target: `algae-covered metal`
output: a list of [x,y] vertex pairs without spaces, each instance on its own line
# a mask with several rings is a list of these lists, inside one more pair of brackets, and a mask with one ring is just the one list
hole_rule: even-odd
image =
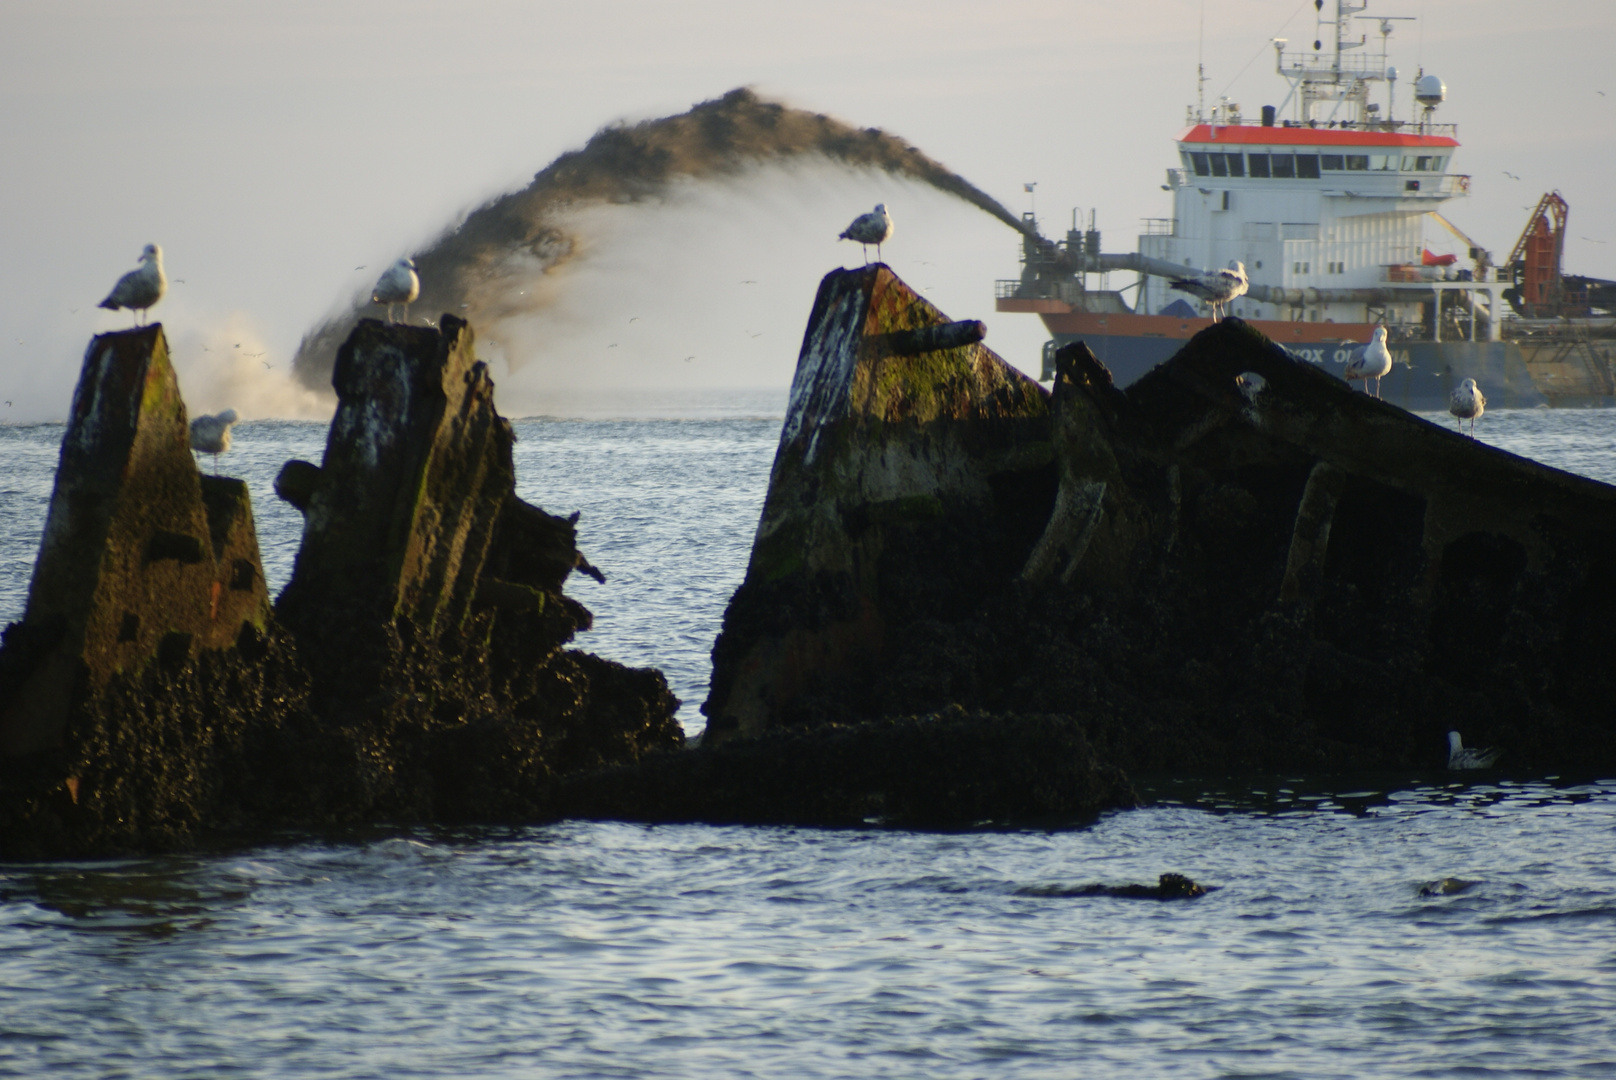
[[161,325],[97,336],[88,347],[63,440],[57,476],[20,634],[34,641],[34,670],[0,706],[0,752],[15,755],[38,751],[59,737],[75,702],[105,686],[116,674],[137,671],[152,660],[181,661],[199,651],[233,646],[245,629],[262,632],[270,611],[245,484],[200,476],[190,452],[187,419]]
[[[731,604],[719,643],[707,712],[713,739],[761,730],[807,688],[813,673],[869,660],[885,648],[884,565],[904,549],[933,549],[992,533],[1007,519],[998,503],[1008,489],[1048,490],[1050,447],[1048,394],[982,344],[981,324],[952,322],[880,263],[857,270],[833,272],[823,280],[810,317],[745,582]],[[745,627],[756,619],[781,628],[753,636]]]

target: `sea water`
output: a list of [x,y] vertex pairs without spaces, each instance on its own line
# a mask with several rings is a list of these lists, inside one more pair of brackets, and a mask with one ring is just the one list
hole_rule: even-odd
[[[1616,1076],[1616,777],[1516,775],[1507,770],[1472,785],[1444,775],[1212,777],[1145,787],[1150,805],[1065,829],[933,833],[566,822],[526,828],[370,830],[339,835],[288,834],[260,844],[154,858],[0,866],[0,1075],[40,1077],[1308,1077]],[[747,559],[781,422],[773,408],[692,410],[689,418],[517,421],[518,492],[554,513],[580,512],[580,547],[608,576],[604,586],[575,574],[567,588],[597,616],[580,647],[667,672],[688,731],[699,731],[712,642]],[[0,428],[0,621],[20,617],[52,483],[61,427]],[[302,518],[272,496],[272,477],[286,458],[320,459],[323,424],[243,423],[217,467],[250,482],[266,573],[276,590],[291,574]],[[1477,428],[1483,441],[1608,482],[1616,480],[1616,411],[1490,412]],[[1216,888],[1203,899],[1165,904],[1076,894],[1085,884],[1152,882],[1170,870]]]

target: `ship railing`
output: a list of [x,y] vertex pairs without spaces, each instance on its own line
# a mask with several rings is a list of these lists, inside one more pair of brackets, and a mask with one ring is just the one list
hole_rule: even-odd
[[1000,279],[995,281],[995,299],[1051,299],[1073,304],[1081,303],[1085,292],[1084,283],[1074,278],[1045,278],[1027,282],[1020,279]]
[[1178,236],[1178,219],[1173,217],[1166,218],[1141,218],[1141,235],[1150,236]]
[[1347,74],[1363,78],[1386,79],[1385,57],[1379,54],[1369,53],[1356,55],[1336,53],[1326,62],[1323,57],[1297,52],[1284,52],[1279,57],[1279,73],[1284,76],[1315,81],[1334,81],[1337,74]]
[[1457,277],[1450,279],[1446,276],[1447,267],[1416,264],[1389,264],[1382,267],[1382,281],[1393,284],[1417,284],[1428,285],[1435,284],[1486,283],[1490,272],[1493,282],[1508,282],[1510,278],[1505,268],[1491,268],[1478,271],[1471,268],[1454,266]]

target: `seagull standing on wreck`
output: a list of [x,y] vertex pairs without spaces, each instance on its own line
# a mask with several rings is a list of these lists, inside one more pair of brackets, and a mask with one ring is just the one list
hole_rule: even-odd
[[135,316],[135,326],[140,326],[149,309],[161,300],[166,293],[168,282],[163,269],[161,247],[154,243],[147,243],[139,259],[140,267],[123,275],[114,286],[109,294],[98,306],[110,310],[129,308]]
[[885,204],[876,204],[873,212],[860,215],[839,235],[839,239],[851,240],[860,243],[868,264],[867,249],[868,244],[876,244],[878,251],[878,263],[881,259],[881,245],[893,235],[895,228],[893,220],[887,211]]
[[1468,418],[1471,422],[1471,434],[1473,439],[1475,422],[1484,412],[1486,399],[1473,378],[1466,378],[1451,394],[1450,399],[1449,412],[1456,417],[1459,429],[1463,432],[1463,421]]
[[1364,380],[1364,392],[1369,393],[1368,379],[1374,378],[1375,382],[1374,396],[1380,399],[1380,379],[1391,371],[1392,359],[1386,343],[1387,332],[1385,326],[1377,326],[1369,343],[1354,353],[1347,363],[1344,374],[1346,381]]
[[1226,304],[1248,292],[1249,282],[1242,262],[1231,260],[1226,269],[1193,278],[1175,279],[1170,282],[1172,288],[1190,293],[1211,304],[1215,321],[1227,316]]
[[217,414],[200,416],[190,423],[190,444],[193,451],[212,454],[216,473],[218,455],[229,450],[231,445],[230,427],[239,419],[234,409],[227,409]]
[[409,317],[408,306],[419,297],[420,284],[413,259],[406,257],[398,260],[382,274],[373,290],[372,303],[387,304],[388,313],[387,322],[394,323],[393,310],[394,304],[404,304],[404,318],[407,323]]

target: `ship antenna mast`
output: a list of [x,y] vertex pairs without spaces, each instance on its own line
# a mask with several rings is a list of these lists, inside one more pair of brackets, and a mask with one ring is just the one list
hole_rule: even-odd
[[1201,0],[1198,40],[1197,89],[1197,122],[1204,118],[1204,90],[1206,79],[1204,72],[1204,36],[1205,14],[1205,0]]

